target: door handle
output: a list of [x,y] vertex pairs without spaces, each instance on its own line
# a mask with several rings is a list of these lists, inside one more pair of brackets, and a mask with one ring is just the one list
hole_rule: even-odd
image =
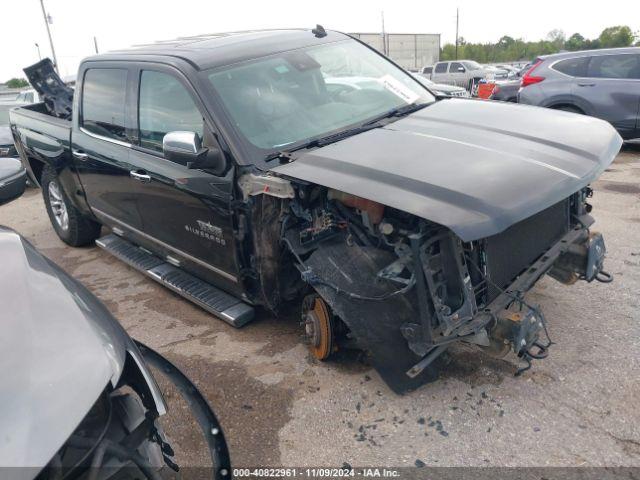
[[595,86],[595,83],[582,82],[578,82],[578,86],[583,87],[591,87]]
[[72,155],[79,160],[86,161],[89,157],[89,155],[81,150],[76,149],[72,149]]
[[130,170],[130,177],[142,183],[147,183],[151,182],[151,177],[143,171],[136,171],[132,170],[131,172]]

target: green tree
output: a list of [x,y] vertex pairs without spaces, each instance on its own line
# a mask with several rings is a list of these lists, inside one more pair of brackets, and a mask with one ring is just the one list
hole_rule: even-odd
[[9,88],[22,88],[28,86],[29,84],[26,79],[22,78],[11,78],[6,82],[6,86]]
[[[627,26],[615,26],[604,29],[599,38],[591,39],[586,39],[579,33],[574,33],[567,40],[563,31],[557,29],[550,32],[544,40],[526,42],[522,39],[504,35],[495,43],[469,43],[460,38],[458,49],[458,58],[475,60],[481,63],[493,63],[532,60],[541,55],[556,53],[563,49],[567,49],[571,51],[595,49],[610,47],[629,46],[639,39]],[[442,48],[440,57],[443,61],[455,59],[455,45],[446,43]],[[640,47],[640,40],[635,44]]]
[[547,40],[556,48],[554,49],[561,50],[564,46],[566,37],[564,32],[559,29],[554,29],[549,32],[547,36]]
[[603,30],[599,37],[600,44],[601,48],[611,48],[632,46],[634,39],[634,35],[631,29],[627,26],[612,26],[614,27],[609,27]]
[[575,33],[566,40],[565,44],[565,48],[570,51],[576,51],[585,49],[585,45],[586,39],[579,33]]

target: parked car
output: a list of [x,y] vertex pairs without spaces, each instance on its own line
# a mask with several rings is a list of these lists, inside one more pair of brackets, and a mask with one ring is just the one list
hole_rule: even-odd
[[502,80],[507,79],[509,75],[509,71],[503,68],[493,65],[485,65],[484,68],[491,73],[487,76],[487,80]]
[[[40,85],[46,103],[11,110],[11,124],[24,165],[40,182],[47,211],[56,234],[72,247],[95,242],[140,271],[238,328],[251,320],[256,305],[277,313],[285,303],[299,303],[311,354],[325,361],[339,348],[365,349],[382,378],[398,393],[437,378],[439,355],[457,341],[496,351],[510,347],[525,360],[541,356],[544,316],[522,297],[546,272],[562,282],[603,279],[604,240],[590,229],[589,184],[609,166],[620,148],[621,139],[609,124],[552,111],[491,102],[434,97],[415,78],[357,39],[318,27],[312,30],[278,30],[221,35],[194,43],[182,40],[90,57],[81,63],[71,117],[54,116],[50,106],[70,101],[50,65],[42,64],[24,70],[33,85]],[[369,76],[374,86],[336,96],[329,93],[325,78]],[[103,224],[113,232],[99,237]]]
[[432,81],[423,74],[418,73],[413,75],[419,82],[425,86],[432,92],[438,95],[443,95],[453,97],[470,97],[470,93],[464,88],[450,85],[442,84],[437,84]]
[[454,85],[466,88],[469,92],[473,92],[480,80],[494,80],[507,78],[507,72],[493,67],[484,67],[475,61],[467,60],[460,60],[458,61],[451,61],[439,62],[435,65],[430,79],[436,83],[440,83]]
[[520,103],[556,109],[598,117],[611,123],[625,140],[640,138],[640,47],[562,53],[539,57],[522,78],[519,99]]
[[[220,425],[206,400],[194,384],[173,364],[156,352],[131,338],[101,302],[82,285],[41,254],[24,238],[13,230],[0,226],[0,298],[3,334],[0,339],[0,429],[3,433],[0,463],[10,478],[21,479],[92,478],[149,479],[170,478],[180,467],[182,457],[174,452],[180,445],[180,439],[166,435],[174,429],[167,420],[172,415],[152,371],[154,367],[183,397],[193,418],[190,442],[199,440],[198,426],[211,463],[209,478],[230,478],[231,467],[227,445]],[[6,171],[7,161],[0,163],[0,205],[19,196],[10,182],[12,173]],[[190,419],[180,412],[180,422]]]
[[0,125],[0,158],[7,157],[17,157],[17,151],[15,147],[12,134],[9,126]]
[[505,71],[507,74],[507,78],[511,78],[516,77],[518,73],[521,69],[513,65],[501,64],[497,64],[499,65],[492,65],[496,68]]
[[21,196],[25,192],[27,176],[26,170],[18,158],[2,158],[0,161],[0,205]]
[[518,99],[518,94],[520,87],[520,79],[515,80],[504,80],[495,82],[494,87],[489,99],[499,101],[512,102],[516,103]]

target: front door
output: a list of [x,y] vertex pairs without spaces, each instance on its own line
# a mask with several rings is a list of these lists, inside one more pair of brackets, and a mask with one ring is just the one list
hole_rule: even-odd
[[187,131],[197,133],[203,141],[203,146],[207,146],[207,139],[212,137],[210,129],[205,123],[202,106],[190,85],[179,73],[167,67],[157,67],[138,71],[136,75],[138,98],[136,99],[138,132],[137,145],[131,151],[131,161],[138,173],[148,179],[138,198],[138,206],[142,219],[144,233],[166,256],[167,260],[182,267],[206,280],[230,290],[237,289],[237,271],[231,202],[233,198],[233,168],[225,176],[217,176],[205,171],[188,168],[184,165],[172,162],[164,158],[162,146],[163,137],[171,131]]
[[84,190],[89,205],[96,216],[105,223],[112,226],[116,224],[138,229],[143,226],[137,204],[137,196],[141,185],[131,177],[130,172],[133,168],[130,162],[130,140],[127,134],[128,72],[127,68],[104,68],[102,61],[100,68],[89,68],[80,73],[82,80],[79,84],[78,114],[74,120],[71,146],[74,164]]
[[586,76],[575,79],[572,90],[574,95],[583,103],[589,105],[592,110],[590,114],[608,121],[617,129],[623,138],[628,139],[635,136],[638,108],[640,100],[640,54],[617,54],[615,55],[599,55],[591,57],[587,67]]

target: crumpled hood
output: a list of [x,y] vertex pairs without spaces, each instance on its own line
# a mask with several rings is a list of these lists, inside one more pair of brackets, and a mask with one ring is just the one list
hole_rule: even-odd
[[33,246],[12,230],[0,226],[0,317],[2,328],[0,339],[0,465],[7,467],[35,467],[34,472],[24,468],[14,469],[15,479],[36,474],[39,468],[47,464],[55,452],[60,448],[87,413],[109,383],[115,386],[123,371],[127,351],[134,355],[138,352],[130,337],[102,304],[85,288],[40,254]]
[[448,227],[466,242],[493,235],[571,195],[597,178],[614,159],[622,144],[622,139],[611,125],[595,118],[542,108],[494,102],[456,99],[439,101],[411,115],[387,125],[300,155],[294,162],[273,168],[273,172],[344,191],[418,216]]

